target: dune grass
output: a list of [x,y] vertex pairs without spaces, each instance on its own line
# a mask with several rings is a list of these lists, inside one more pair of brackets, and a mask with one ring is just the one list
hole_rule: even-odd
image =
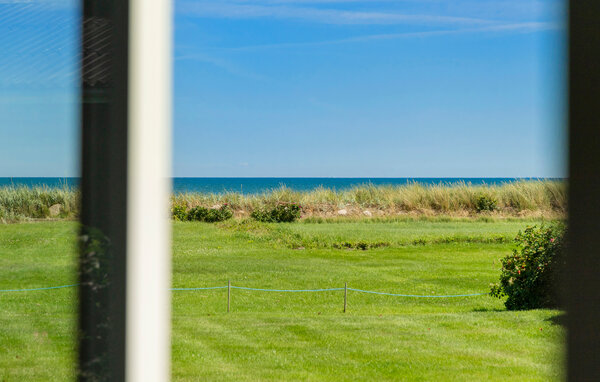
[[43,187],[29,187],[7,186],[5,187],[0,187],[0,222],[11,222],[29,219],[43,219],[51,217],[50,207],[60,205],[60,210],[54,218],[75,218],[78,214],[80,202],[80,192],[66,187],[59,188]]
[[[189,209],[197,206],[210,207],[227,203],[232,207],[237,217],[248,217],[253,210],[274,206],[280,203],[301,203],[303,218],[319,217],[326,218],[340,216],[339,210],[345,210],[344,218],[406,216],[434,216],[445,215],[471,217],[483,216],[498,217],[535,217],[558,218],[565,216],[567,205],[566,182],[545,180],[541,181],[521,181],[499,185],[473,185],[462,183],[447,185],[422,185],[417,183],[401,186],[383,186],[365,185],[339,191],[323,187],[307,192],[296,191],[283,187],[260,194],[220,193],[187,193],[172,195],[171,206],[183,206]],[[0,188],[0,222],[10,222],[29,219],[58,218],[73,218],[77,217],[80,196],[78,191],[65,188],[31,188],[11,186]],[[480,201],[481,199],[495,202],[493,209],[481,211]],[[51,216],[50,207],[57,204],[62,207],[59,216]]]
[[[174,381],[341,380],[499,380],[557,380],[561,379],[563,328],[559,325],[562,313],[556,310],[505,311],[502,301],[486,296],[445,299],[421,299],[349,293],[348,312],[343,314],[343,292],[301,293],[254,292],[235,289],[232,293],[232,312],[226,314],[226,290],[173,292],[172,372]],[[196,287],[232,285],[262,288],[305,289],[349,286],[358,289],[425,295],[486,292],[499,275],[499,259],[511,251],[512,244],[497,237],[510,238],[535,220],[512,219],[494,221],[435,218],[361,222],[357,220],[314,223],[268,224],[235,220],[218,224],[178,222],[173,225],[173,287]],[[35,381],[72,379],[75,355],[75,289],[21,293],[0,293],[0,381]],[[75,245],[76,223],[66,221],[21,223],[0,226],[0,289],[23,288],[72,283],[75,279]],[[390,245],[364,250],[336,248],[333,244],[345,242],[386,242]]]
[[499,216],[517,216],[530,215],[557,217],[565,213],[567,200],[565,183],[560,181],[521,181],[499,185],[473,185],[462,183],[447,185],[424,185],[417,183],[399,186],[364,185],[338,191],[322,187],[306,192],[294,191],[284,186],[266,193],[255,195],[242,195],[238,193],[212,194],[178,194],[173,197],[173,204],[191,207],[198,205],[208,206],[227,203],[241,215],[259,208],[284,202],[301,204],[303,216],[336,216],[339,209],[346,209],[347,215],[364,216],[366,210],[372,215],[379,216],[399,215],[409,213],[434,215],[447,214],[464,216],[475,215],[483,211],[478,210],[478,200],[483,197],[496,201],[496,208],[489,214]]

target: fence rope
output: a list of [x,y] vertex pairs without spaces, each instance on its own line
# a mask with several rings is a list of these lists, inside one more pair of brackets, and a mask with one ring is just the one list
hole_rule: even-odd
[[337,288],[315,289],[308,289],[294,290],[272,289],[253,288],[247,287],[233,286],[232,284],[231,289],[237,289],[255,291],[276,292],[318,292],[333,291],[344,290],[344,288]]
[[[346,288],[303,289],[273,289],[255,288],[231,285],[230,287],[226,286],[203,287],[187,288],[170,288],[171,291],[193,291],[206,290],[227,289],[227,288],[251,291],[274,292],[280,292],[284,293],[289,292],[317,292],[340,291]],[[421,295],[403,294],[383,292],[373,291],[351,288],[347,288],[348,291],[352,291],[362,293],[400,297],[421,298],[444,298],[467,297],[486,295],[489,293],[455,294],[457,295]],[[5,292],[22,292],[33,291],[50,290],[74,287],[78,286],[80,284],[69,284],[71,285],[66,285],[47,287],[23,289],[8,289],[0,290],[0,293]]]
[[191,288],[172,288],[169,290],[176,291],[192,291],[203,290],[222,289],[226,289],[229,287],[225,286],[218,286],[214,287],[209,287]]
[[80,285],[78,284],[70,284],[72,285],[67,285],[48,287],[35,288],[25,289],[10,289],[0,290],[0,292],[20,292],[33,291],[48,290],[73,287]]
[[382,292],[370,291],[351,288],[348,288],[348,290],[364,293],[392,296],[406,297],[419,298],[443,298],[462,297],[466,297],[483,295],[487,295],[488,293],[461,294],[453,295],[417,295],[401,294]]

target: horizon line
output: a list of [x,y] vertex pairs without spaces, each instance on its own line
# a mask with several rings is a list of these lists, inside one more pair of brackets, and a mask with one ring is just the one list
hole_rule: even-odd
[[[194,179],[568,179],[568,176],[172,176],[171,179],[183,178]],[[25,179],[29,178],[52,179],[70,179],[81,178],[81,176],[0,176],[0,179]]]

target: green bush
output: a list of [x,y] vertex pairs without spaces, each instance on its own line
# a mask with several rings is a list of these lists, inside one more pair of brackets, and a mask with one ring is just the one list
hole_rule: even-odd
[[188,214],[187,209],[185,206],[179,205],[174,205],[171,210],[172,216],[175,221],[184,221],[188,220]]
[[187,219],[191,221],[216,222],[224,221],[230,219],[233,215],[232,211],[227,204],[225,204],[219,208],[209,209],[201,206],[195,207],[190,210],[188,214]]
[[294,203],[289,204],[285,203],[285,204],[282,203],[270,210],[266,209],[259,209],[252,212],[251,215],[252,218],[258,221],[265,222],[292,222],[300,218],[301,213],[301,209],[299,205]]
[[555,225],[547,227],[532,226],[519,233],[515,239],[517,246],[511,255],[501,259],[502,266],[500,282],[491,286],[491,295],[499,298],[508,297],[504,304],[508,310],[517,310],[543,308],[552,308],[558,306],[557,290],[559,274],[564,268],[564,257],[562,256],[564,244],[564,225]]
[[497,203],[496,199],[491,196],[483,194],[478,196],[475,206],[478,213],[479,212],[492,211],[496,209],[497,205]]
[[205,221],[205,219],[208,214],[208,209],[204,207],[200,206],[198,206],[191,209],[190,209],[187,216],[187,220],[192,221]]

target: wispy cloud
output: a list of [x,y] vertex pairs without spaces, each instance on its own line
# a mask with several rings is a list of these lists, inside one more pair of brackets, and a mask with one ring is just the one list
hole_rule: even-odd
[[339,24],[378,25],[409,24],[432,25],[482,25],[494,23],[505,23],[521,21],[558,21],[564,17],[564,5],[562,0],[389,0],[215,0],[178,0],[175,5],[179,13],[211,18],[250,19],[262,18],[281,19],[318,23]]
[[382,24],[408,24],[431,25],[484,25],[492,23],[492,21],[478,18],[464,17],[430,14],[408,14],[396,12],[366,11],[334,9],[327,9],[312,7],[239,3],[235,2],[182,1],[177,3],[177,12],[189,15],[194,15],[199,17],[216,18],[246,19],[259,18],[283,19],[332,24],[355,24],[359,25]]
[[188,54],[175,55],[174,59],[177,61],[194,61],[211,65],[219,68],[235,76],[253,80],[266,80],[267,77],[247,70],[229,61],[209,55],[203,54],[194,53]]
[[515,33],[530,33],[548,30],[559,30],[563,28],[563,25],[557,23],[535,22],[504,24],[473,28],[436,30],[432,31],[415,32],[395,33],[374,34],[351,37],[347,38],[318,41],[254,45],[225,49],[233,51],[250,51],[266,49],[304,47],[366,42],[378,40],[411,39],[409,38],[422,38],[451,35],[482,33],[496,33],[501,32],[506,33],[510,32]]

